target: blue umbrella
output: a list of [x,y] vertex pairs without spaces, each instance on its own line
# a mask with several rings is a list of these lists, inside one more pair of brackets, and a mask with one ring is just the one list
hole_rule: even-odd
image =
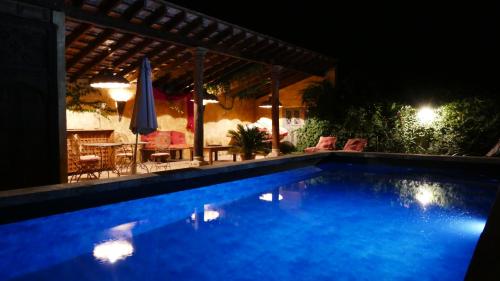
[[140,72],[138,77],[136,93],[133,112],[130,125],[130,129],[136,136],[136,140],[133,160],[132,173],[136,173],[136,165],[138,137],[139,134],[144,135],[156,131],[157,127],[157,118],[155,109],[151,73],[151,67],[148,59],[144,58],[141,65]]

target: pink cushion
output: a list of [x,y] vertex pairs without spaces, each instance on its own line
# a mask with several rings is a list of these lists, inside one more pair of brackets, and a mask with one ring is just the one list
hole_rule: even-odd
[[186,144],[185,138],[185,134],[181,132],[173,131],[171,131],[170,140],[171,138],[171,144],[174,145],[179,145]]
[[343,150],[346,151],[353,151],[362,152],[366,146],[367,144],[367,139],[355,138],[353,139],[348,139],[348,140],[345,145]]
[[336,137],[332,136],[328,136],[330,137],[320,137],[320,138],[317,145],[316,146],[317,149],[334,150],[335,148],[336,141]]
[[152,158],[157,157],[161,157],[170,156],[170,154],[169,153],[161,152],[157,152],[159,153],[154,153],[149,156]]
[[141,135],[141,141],[149,142],[143,148],[150,149],[154,149],[172,147],[186,147],[185,136],[184,132],[172,131],[156,131],[146,135]]
[[316,152],[318,149],[315,147],[307,147],[309,148],[305,148],[304,151],[305,152],[311,153],[312,152]]
[[100,159],[100,157],[95,155],[83,155],[81,156],[80,157],[80,161],[99,161]]
[[305,149],[304,148],[304,152],[314,152],[322,150],[334,150],[335,148],[336,140],[337,140],[335,136],[331,136],[327,137],[320,137],[320,138],[317,145],[314,147],[309,147]]

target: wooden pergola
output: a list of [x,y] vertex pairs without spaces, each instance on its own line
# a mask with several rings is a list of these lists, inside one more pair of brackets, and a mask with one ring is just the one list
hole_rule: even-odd
[[[279,89],[297,82],[311,75],[322,75],[337,62],[333,59],[323,55],[203,14],[162,0],[65,0],[64,5],[66,37],[66,76],[71,81],[82,78],[91,78],[105,69],[110,69],[129,80],[135,80],[141,59],[146,56],[150,59],[156,85],[167,85],[175,91],[195,90],[195,135],[194,148],[195,160],[203,161],[203,107],[202,102],[203,84],[215,81],[222,76],[256,64],[269,65],[266,75],[272,78],[266,83],[262,95],[272,91],[273,103],[272,113],[273,127],[273,151],[278,154],[278,111]],[[242,84],[251,88],[262,81],[254,77],[250,77]]]

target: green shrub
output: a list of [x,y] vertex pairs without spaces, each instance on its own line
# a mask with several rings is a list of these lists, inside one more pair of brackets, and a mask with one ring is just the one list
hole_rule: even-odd
[[489,99],[469,98],[451,101],[444,103],[435,110],[436,116],[435,120],[427,124],[421,124],[417,118],[417,108],[407,105],[400,105],[393,102],[374,102],[355,100],[356,94],[346,87],[334,88],[325,82],[311,84],[303,90],[303,102],[309,109],[309,118],[298,132],[297,150],[302,151],[305,147],[315,146],[320,136],[337,136],[337,149],[341,149],[348,138],[364,138],[368,140],[366,151],[393,152],[429,154],[462,155],[484,155],[500,139],[500,105],[498,100]]
[[329,121],[325,120],[321,120],[316,118],[307,119],[303,127],[298,129],[297,150],[302,152],[305,148],[315,146],[321,136],[329,136],[332,130],[332,127]]
[[282,141],[284,142],[280,142],[279,147],[280,152],[284,154],[288,154],[293,152],[295,151],[295,147],[292,142],[286,141]]

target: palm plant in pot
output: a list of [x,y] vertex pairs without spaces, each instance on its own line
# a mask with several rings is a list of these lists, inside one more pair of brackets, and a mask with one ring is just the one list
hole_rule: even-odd
[[256,154],[260,153],[264,154],[270,152],[266,144],[265,140],[267,140],[267,133],[261,131],[256,127],[251,127],[245,126],[238,124],[236,130],[229,130],[227,136],[232,138],[230,143],[233,147],[231,150],[232,153],[239,153],[243,161],[244,160],[255,159]]

